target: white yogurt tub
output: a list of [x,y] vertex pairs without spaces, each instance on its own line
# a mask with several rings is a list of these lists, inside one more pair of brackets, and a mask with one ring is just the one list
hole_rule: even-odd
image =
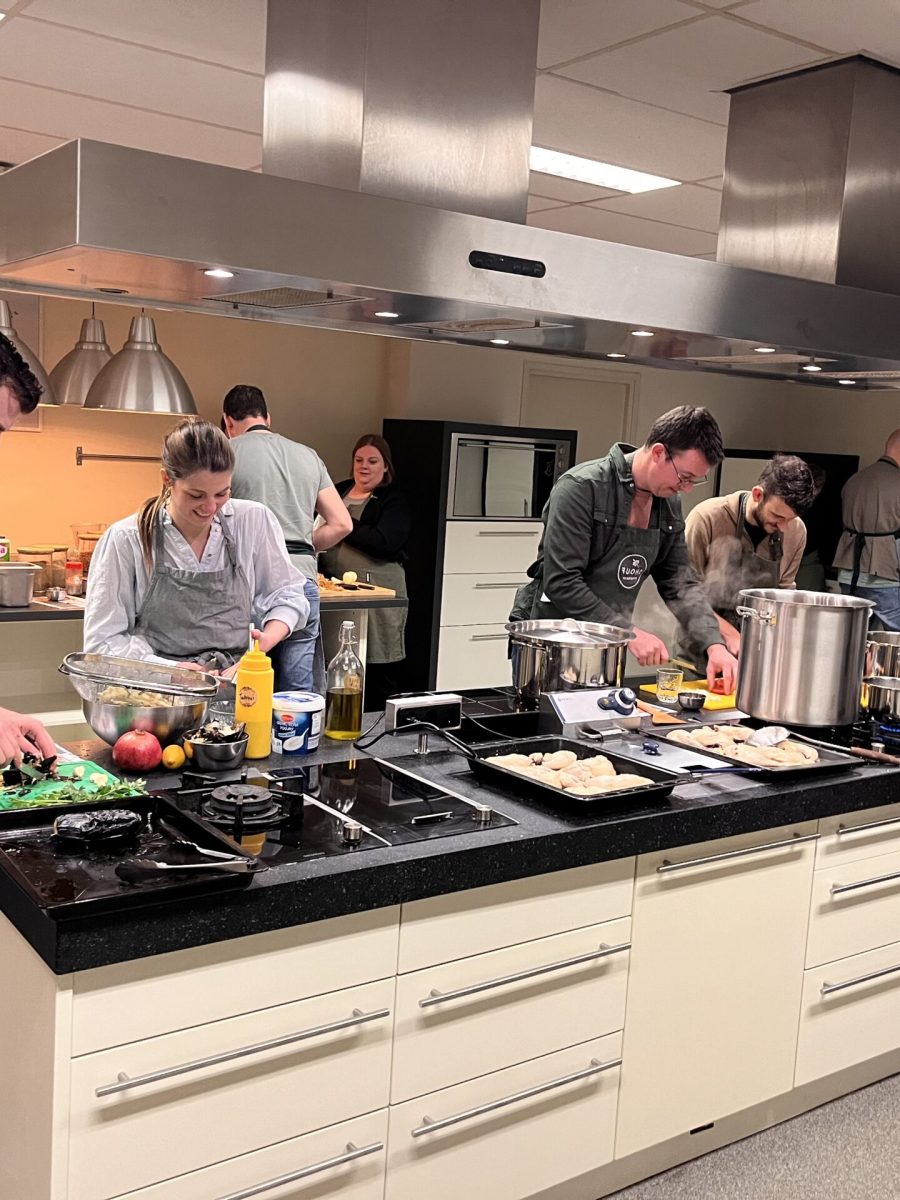
[[295,691],[275,692],[273,699],[272,722],[272,754],[299,755],[310,753],[317,748],[320,740],[325,700],[320,694]]

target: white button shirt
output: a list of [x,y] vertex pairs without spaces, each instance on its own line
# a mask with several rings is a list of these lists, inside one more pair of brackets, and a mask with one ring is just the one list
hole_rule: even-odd
[[[281,529],[272,513],[258,502],[230,499],[214,518],[205,550],[199,561],[164,509],[162,515],[167,566],[201,572],[223,571],[229,564],[222,524],[226,520],[235,546],[236,560],[246,574],[253,599],[253,616],[259,625],[271,620],[282,620],[291,631],[307,622],[310,606],[303,592],[304,578],[290,562]],[[90,563],[84,625],[84,651],[169,664],[175,661],[158,656],[147,640],[135,633],[136,618],[147,594],[150,578],[140,541],[136,514],[112,524],[99,541]],[[210,631],[211,648],[215,648],[215,631]]]

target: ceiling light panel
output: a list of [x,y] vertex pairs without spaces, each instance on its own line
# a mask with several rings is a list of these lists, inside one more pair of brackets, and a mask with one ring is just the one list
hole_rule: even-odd
[[680,186],[680,181],[638,171],[533,145],[530,152],[530,167],[533,172],[559,177],[633,194]]

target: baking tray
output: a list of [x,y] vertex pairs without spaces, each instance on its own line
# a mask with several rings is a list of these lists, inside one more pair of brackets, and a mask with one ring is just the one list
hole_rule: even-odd
[[[763,778],[783,778],[787,776],[802,776],[848,770],[860,766],[862,760],[835,749],[827,748],[819,742],[813,742],[801,736],[792,735],[799,742],[808,742],[818,751],[819,759],[814,763],[800,765],[760,766],[744,763],[705,747],[697,747],[695,753],[715,761]],[[656,740],[667,741],[665,734]],[[638,761],[645,761],[642,755]]]
[[[560,736],[543,736],[474,747],[468,754],[471,771],[488,782],[546,802],[581,808],[602,806],[619,809],[623,804],[653,805],[669,798],[675,785],[687,781],[684,776],[657,766],[650,761],[641,760],[637,771],[635,760],[607,750],[601,746],[590,745]],[[526,777],[508,769],[484,760],[490,756],[515,753],[530,754],[537,752],[549,754],[560,750],[571,750],[579,759],[603,755],[608,758],[618,773],[640,774],[655,781],[651,786],[626,789],[596,796],[578,796]]]
[[[63,805],[39,809],[9,811],[0,814],[0,871],[37,907],[53,918],[87,917],[210,892],[246,887],[256,871],[267,869],[255,857],[235,845],[221,833],[157,794],[128,797],[118,802],[97,805],[98,810],[111,807],[127,809],[142,815],[144,826],[135,843],[124,847],[80,851],[57,849],[52,837],[53,821],[63,813],[85,813],[85,804]],[[177,878],[150,878],[136,885],[123,882],[115,873],[116,864],[131,858],[166,858],[168,850],[174,859],[176,835],[205,849],[225,852],[248,859],[255,866],[245,874],[179,872]]]

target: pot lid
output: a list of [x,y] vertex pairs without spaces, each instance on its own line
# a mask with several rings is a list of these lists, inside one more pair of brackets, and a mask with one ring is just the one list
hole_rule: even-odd
[[577,621],[567,617],[563,619],[530,620],[506,623],[505,629],[515,638],[536,643],[550,643],[576,647],[611,646],[623,644],[635,636],[627,629],[599,623]]

